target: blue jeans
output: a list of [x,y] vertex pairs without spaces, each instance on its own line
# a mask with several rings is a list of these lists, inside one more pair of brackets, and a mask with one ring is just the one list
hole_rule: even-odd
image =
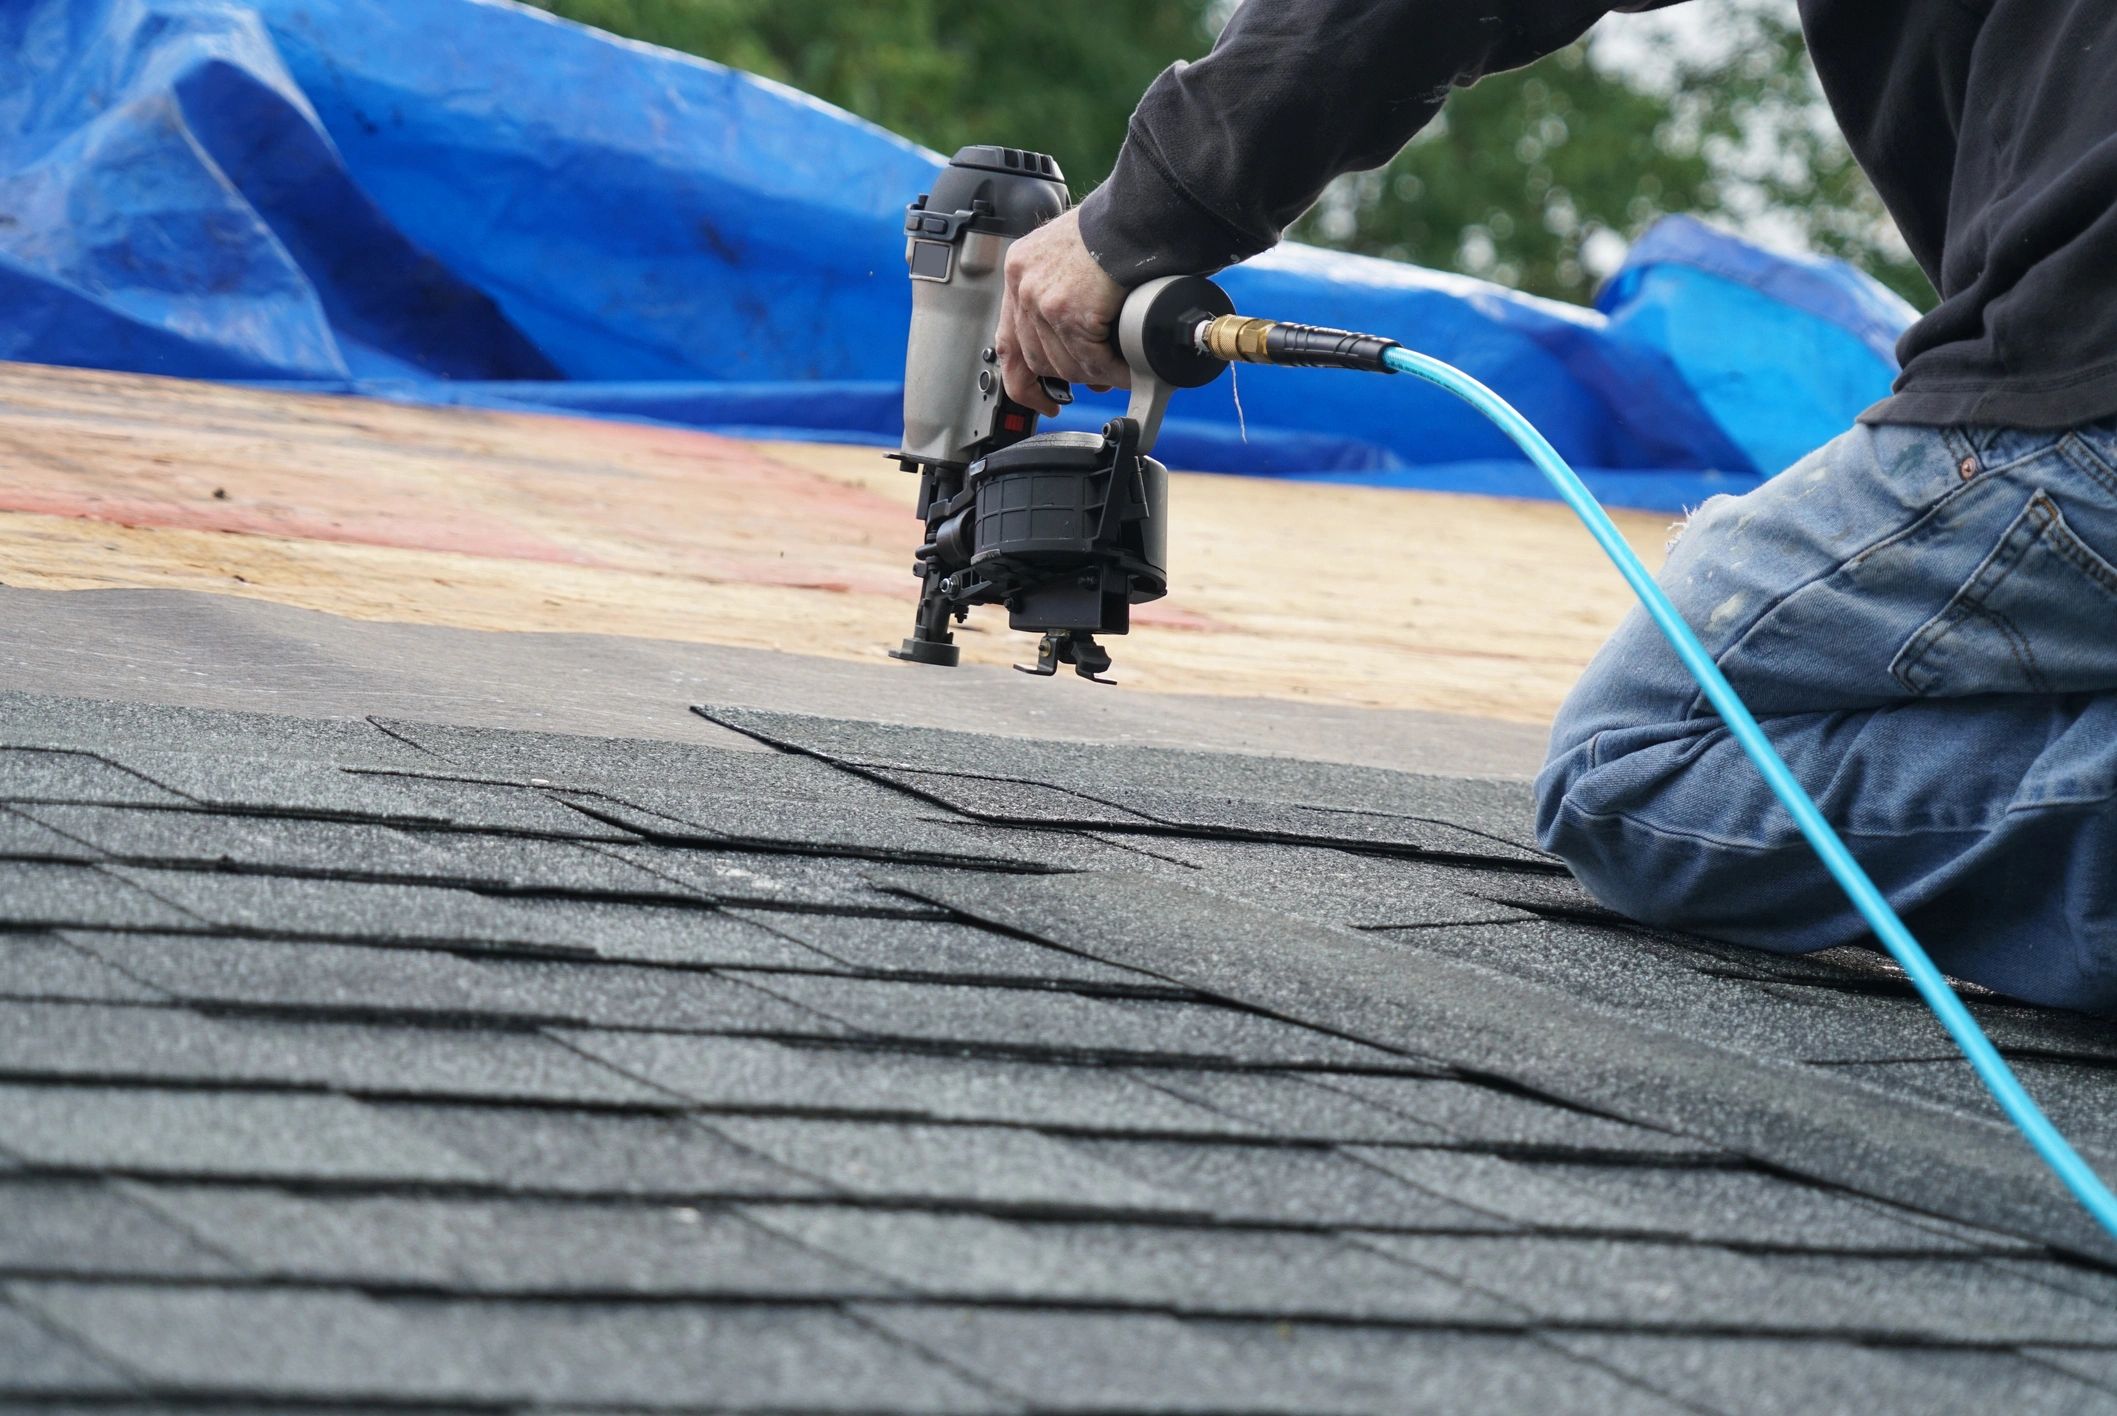
[[[1984,428],[1857,427],[1753,492],[1709,501],[1680,534],[1659,579],[1826,815],[1944,970],[2022,999],[2103,1013],[2117,1010],[2117,420],[2060,433]],[[1865,928],[1652,625],[1636,609],[1597,656],[1561,710],[1537,787],[1539,836],[1602,902],[1638,920],[1788,954],[1868,939]]]

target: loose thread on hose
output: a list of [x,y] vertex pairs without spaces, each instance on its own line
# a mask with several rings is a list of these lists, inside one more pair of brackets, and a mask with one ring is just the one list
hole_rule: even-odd
[[2046,1116],[2004,1061],[1938,969],[1818,809],[1688,624],[1575,472],[1526,418],[1492,390],[1451,365],[1394,345],[1381,354],[1384,365],[1442,388],[1475,408],[1523,450],[1578,517],[1623,578],[1821,860],[1965,1056],[1989,1093],[2038,1155],[2104,1230],[2117,1238],[2117,1198]]

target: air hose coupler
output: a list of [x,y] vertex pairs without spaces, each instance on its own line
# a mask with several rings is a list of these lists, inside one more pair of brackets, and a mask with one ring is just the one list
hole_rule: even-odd
[[1198,350],[1222,361],[1346,369],[1382,373],[1392,372],[1385,363],[1385,354],[1399,343],[1388,338],[1331,328],[1231,315],[1222,315],[1198,325],[1196,336]]

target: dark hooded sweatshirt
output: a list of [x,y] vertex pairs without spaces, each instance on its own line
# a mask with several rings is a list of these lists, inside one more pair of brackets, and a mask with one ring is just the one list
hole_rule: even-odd
[[[1896,393],[1863,415],[1869,421],[2060,428],[2117,414],[2117,0],[1801,0],[1802,23],[1823,88],[1853,150],[1942,299],[1901,338]],[[1115,171],[1083,205],[1082,232],[1097,261],[1126,286],[1167,273],[1209,272],[1268,248],[1335,175],[1384,163],[1435,114],[1449,91],[1570,44],[1607,11],[1656,9],[1679,0],[1246,0],[1207,58],[1166,70],[1143,96]]]

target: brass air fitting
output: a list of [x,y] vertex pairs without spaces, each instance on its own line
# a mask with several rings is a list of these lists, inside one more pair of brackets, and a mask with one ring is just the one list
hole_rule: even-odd
[[1242,362],[1265,363],[1270,361],[1266,346],[1267,335],[1276,327],[1277,321],[1229,314],[1214,318],[1206,328],[1201,344],[1205,352],[1225,362]]

